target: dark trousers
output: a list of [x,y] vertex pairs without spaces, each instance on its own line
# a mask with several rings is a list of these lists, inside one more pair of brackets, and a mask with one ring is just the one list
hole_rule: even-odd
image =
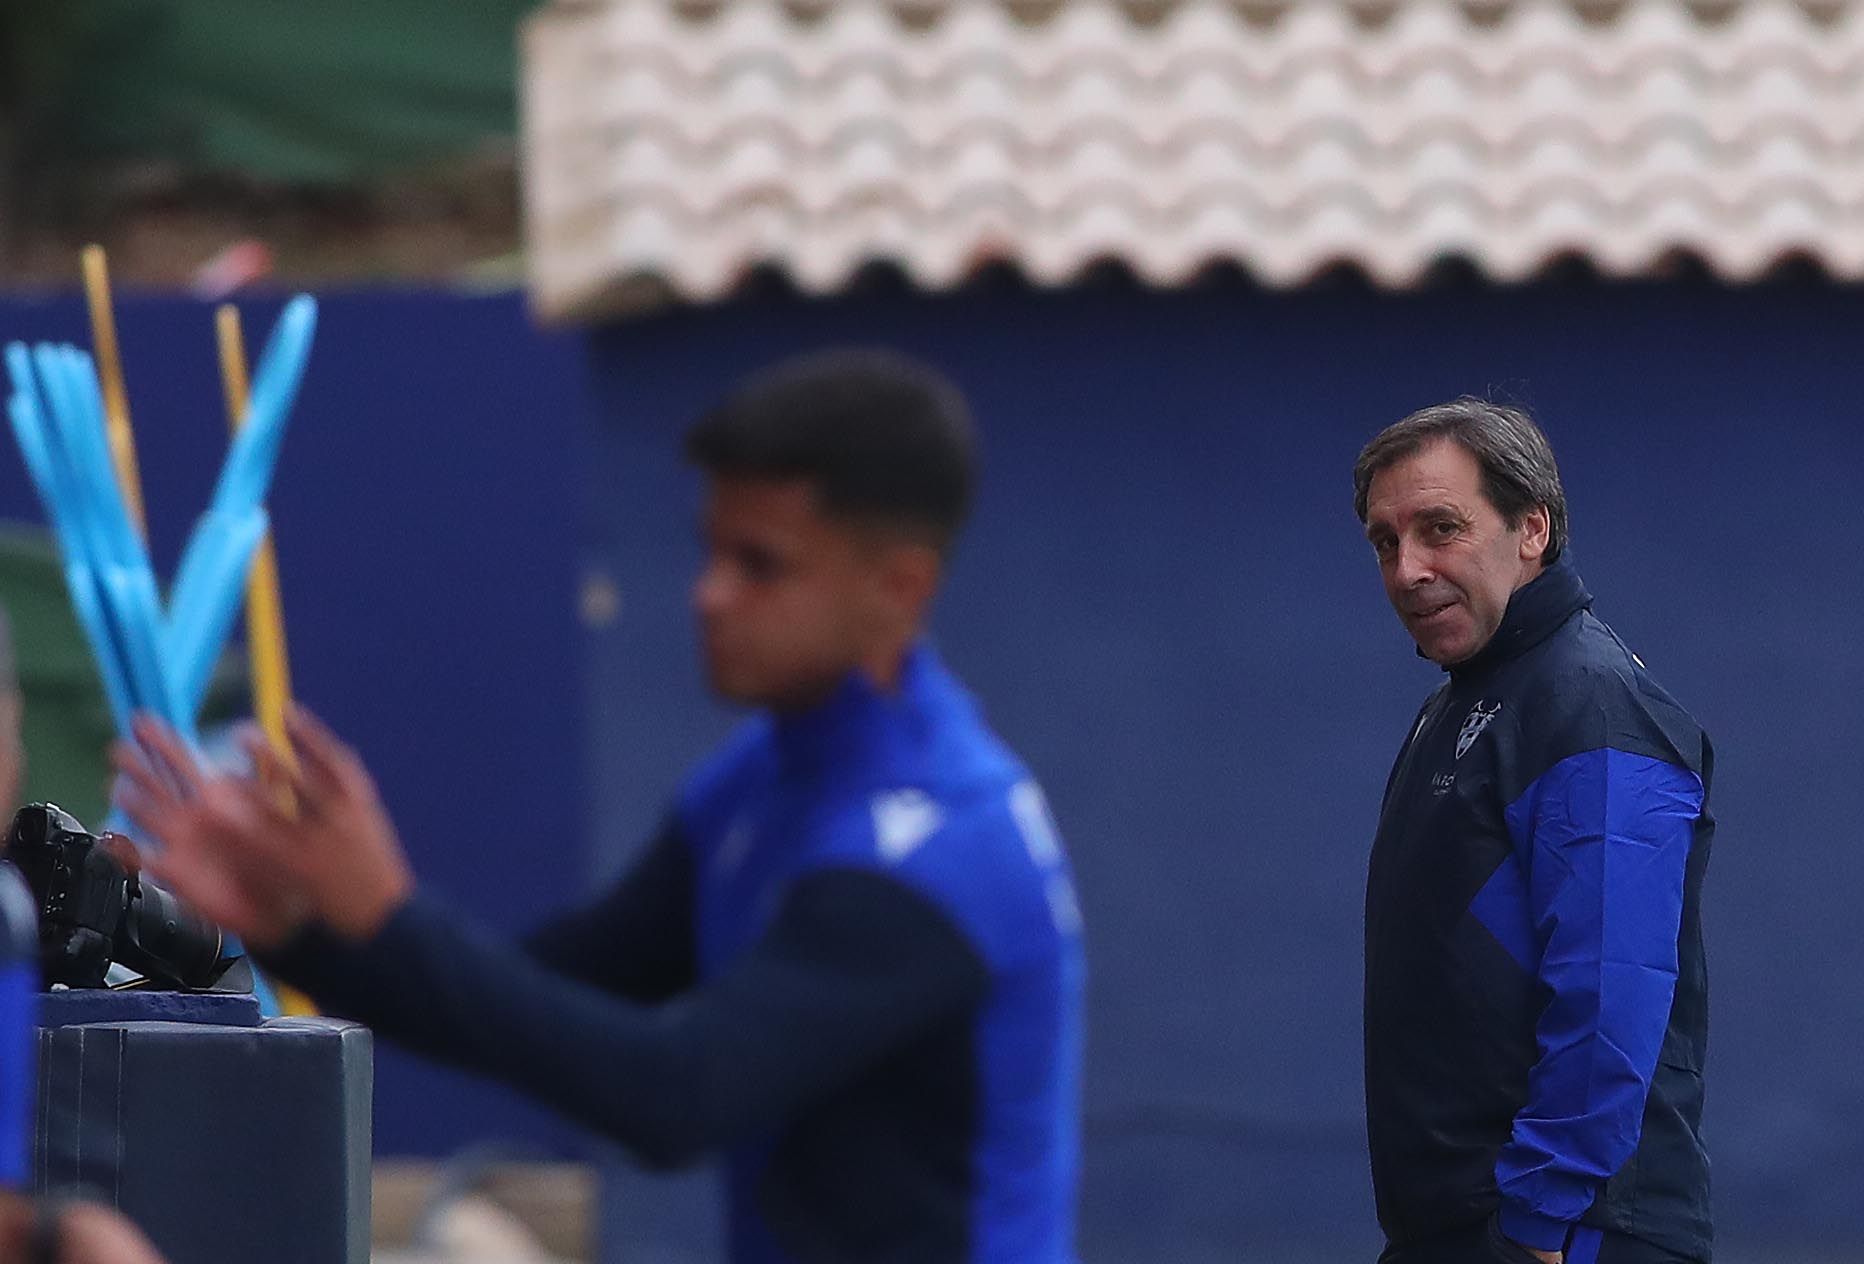
[[[1388,1246],[1379,1258],[1379,1264],[1537,1264],[1537,1257],[1501,1235],[1492,1218],[1488,1223],[1404,1247]],[[1583,1228],[1576,1230],[1567,1254],[1567,1264],[1699,1264],[1692,1260],[1626,1235]]]

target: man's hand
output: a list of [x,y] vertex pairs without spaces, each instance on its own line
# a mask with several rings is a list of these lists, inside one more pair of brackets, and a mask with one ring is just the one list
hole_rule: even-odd
[[1505,1239],[1514,1247],[1544,1264],[1564,1264],[1565,1257],[1563,1250],[1546,1250],[1530,1247],[1513,1239]]
[[160,1256],[135,1226],[115,1210],[97,1203],[81,1202],[45,1206],[12,1191],[0,1191],[0,1258],[9,1264],[39,1258],[36,1249],[46,1228],[40,1221],[41,1214],[56,1216],[50,1229],[55,1264],[164,1264]]
[[369,774],[356,755],[304,709],[294,707],[287,726],[298,762],[290,763],[254,731],[241,736],[257,775],[251,779],[203,774],[172,729],[146,716],[135,725],[136,744],[118,744],[112,758],[127,780],[123,808],[163,849],[145,856],[146,867],[207,916],[261,949],[279,945],[310,919],[320,920],[339,935],[359,940],[372,937],[413,892],[413,876]]
[[1545,1264],[1565,1264],[1564,1250],[1548,1250],[1531,1247],[1509,1236],[1501,1229],[1498,1217],[1491,1217],[1488,1227],[1492,1255],[1497,1249],[1506,1254],[1510,1252],[1523,1254]]
[[111,1208],[92,1203],[78,1203],[67,1207],[61,1216],[59,1231],[59,1264],[163,1264],[154,1248],[133,1224]]

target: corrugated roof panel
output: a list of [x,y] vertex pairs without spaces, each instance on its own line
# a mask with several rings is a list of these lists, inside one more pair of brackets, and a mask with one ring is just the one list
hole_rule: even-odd
[[1579,253],[1609,273],[1638,273],[1685,249],[1733,280],[1755,277],[1788,255],[1814,258],[1839,277],[1864,277],[1864,16],[1854,6],[1750,0],[1711,22],[1679,3],[1631,0],[1602,22],[1594,5],[1404,3],[1373,24],[1354,6],[1314,4],[1262,13],[1220,0],[1184,0],[1147,25],[1113,3],[1068,3],[1037,23],[978,0],[920,6],[927,20],[905,25],[879,4],[824,4],[803,21],[794,8],[744,2],[701,17],[672,0],[612,0],[547,8],[529,24],[526,43],[527,204],[535,300],[547,318],[590,317],[631,299],[643,282],[695,302],[725,297],[753,267],[777,265],[809,291],[831,292],[872,260],[892,260],[922,286],[956,285],[985,262],[1010,261],[1042,283],[1063,283],[1097,261],[1119,259],[1153,284],[1178,284],[1212,262],[1236,263],[1273,285],[1296,285],[1332,264],[1352,262],[1386,285],[1407,285],[1444,257],[1464,258],[1501,280],[1529,276],[1552,259]]

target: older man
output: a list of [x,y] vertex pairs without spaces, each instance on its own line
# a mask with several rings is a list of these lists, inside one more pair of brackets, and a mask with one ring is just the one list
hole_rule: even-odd
[[1574,1264],[1662,1264],[1709,1260],[1708,1164],[1699,1129],[1708,1008],[1698,901],[1714,825],[1706,807],[1712,755],[1705,733],[1591,609],[1592,599],[1567,555],[1567,510],[1557,467],[1545,436],[1523,412],[1466,398],[1421,411],[1386,429],[1363,450],[1355,469],[1356,509],[1376,554],[1387,595],[1421,654],[1447,673],[1414,722],[1390,775],[1369,867],[1366,919],[1365,1040],[1369,1143],[1386,1264],[1449,1264],[1502,1260]]

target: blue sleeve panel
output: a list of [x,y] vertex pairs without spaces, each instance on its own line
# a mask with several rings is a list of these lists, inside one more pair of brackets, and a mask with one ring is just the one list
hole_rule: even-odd
[[1497,936],[1519,960],[1525,953],[1550,997],[1537,1025],[1538,1060],[1529,1073],[1528,1098],[1496,1163],[1501,1228],[1511,1239],[1540,1250],[1559,1250],[1602,1186],[1637,1150],[1647,1094],[1668,1023],[1676,983],[1686,864],[1705,794],[1701,778],[1684,767],[1645,755],[1600,747],[1564,758],[1531,784],[1505,812],[1519,865],[1503,864],[1512,875],[1479,898],[1478,916],[1492,926],[1511,920],[1498,914],[1511,885],[1525,896],[1526,923],[1515,913],[1513,933]]

